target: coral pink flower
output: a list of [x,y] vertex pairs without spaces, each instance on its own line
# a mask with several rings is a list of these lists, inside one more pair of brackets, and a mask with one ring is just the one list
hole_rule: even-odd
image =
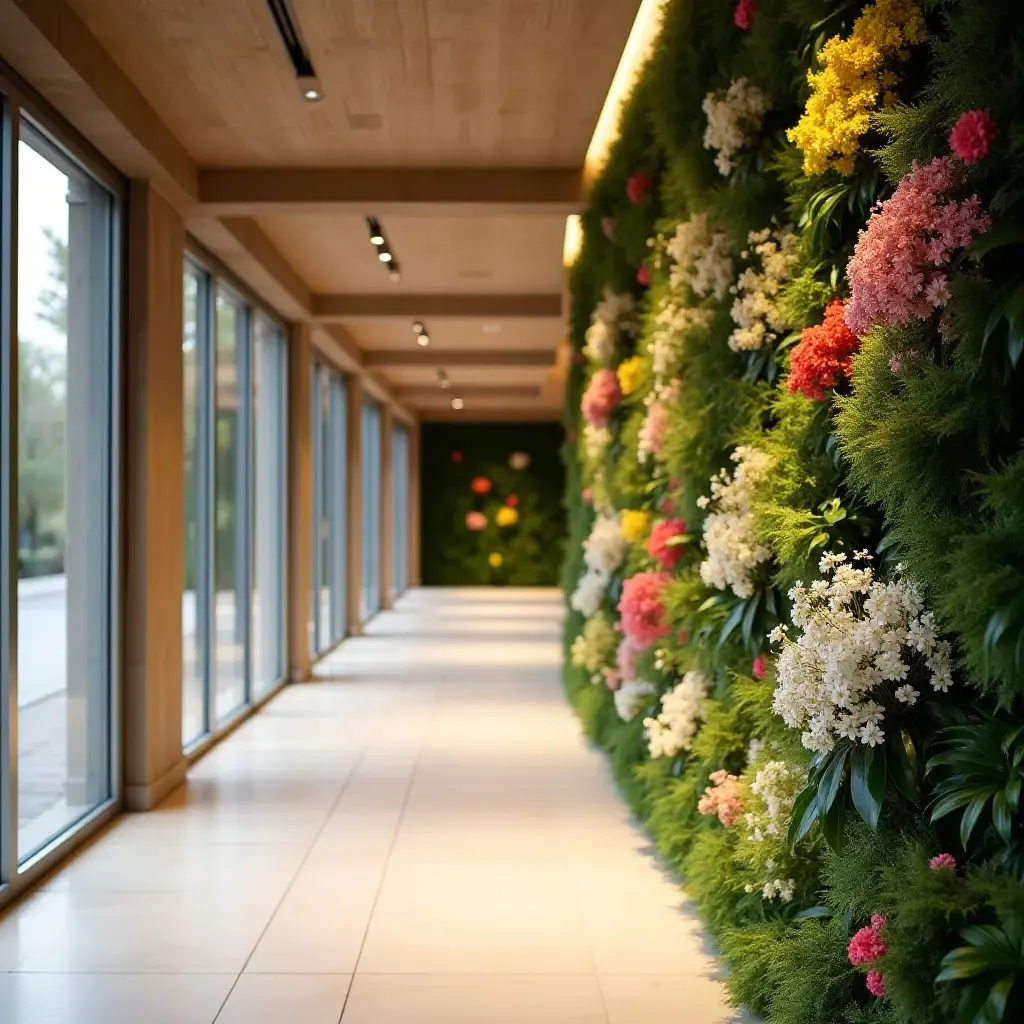
[[472,531],[477,532],[484,530],[487,525],[487,519],[485,515],[478,511],[470,511],[466,517],[465,523],[467,528]]
[[584,488],[581,494],[581,497],[584,503],[588,505],[592,504],[593,496],[591,488]]
[[885,956],[888,950],[886,943],[880,937],[881,929],[887,924],[887,919],[881,915],[872,915],[871,924],[858,930],[851,939],[848,949],[848,955],[851,965],[858,966],[877,960]]
[[663,598],[665,587],[671,579],[665,572],[649,571],[636,574],[624,582],[618,608],[621,616],[623,632],[641,649],[646,648],[670,633],[669,627],[664,623],[665,608]]
[[654,402],[649,406],[640,430],[639,439],[641,444],[646,451],[656,456],[660,455],[663,451],[668,432],[669,416],[667,408],[659,402]]
[[492,489],[492,483],[487,477],[481,476],[477,476],[471,483],[471,488],[473,492],[479,495],[487,494]]
[[930,859],[929,866],[932,871],[951,871],[955,872],[957,869],[957,862],[954,856],[948,853],[942,853]]
[[642,264],[637,270],[636,279],[641,286],[649,286],[651,279],[651,274],[650,269],[646,264]]
[[652,181],[649,175],[643,171],[637,171],[632,174],[628,180],[626,190],[629,201],[634,204],[641,202],[649,193],[652,186]]
[[617,648],[617,665],[621,678],[629,680],[636,679],[638,674],[636,663],[637,656],[644,650],[629,637],[624,637]]
[[741,29],[746,30],[750,28],[757,9],[756,0],[739,0],[735,9],[733,19],[735,26]]
[[877,970],[872,970],[867,973],[865,981],[868,989],[871,994],[879,998],[883,998],[886,993],[884,978],[881,972]]
[[621,401],[621,391],[616,372],[608,367],[595,372],[582,397],[581,408],[582,413],[587,422],[594,426],[605,426],[611,414]]
[[826,389],[834,387],[842,376],[850,377],[852,366],[852,355],[859,349],[860,341],[847,324],[848,313],[844,319],[844,306],[841,300],[835,298],[826,309],[822,325],[805,328],[800,341],[792,350],[788,388],[790,393],[801,393],[814,400],[824,400]]
[[698,804],[698,812],[704,815],[716,814],[723,825],[727,827],[733,825],[744,812],[743,789],[738,777],[727,773],[723,768],[710,774],[709,778],[712,785],[707,787]]
[[945,197],[959,184],[961,167],[954,157],[940,157],[921,167],[916,162],[889,199],[879,204],[862,230],[846,272],[853,296],[846,308],[846,322],[857,335],[865,336],[874,325],[895,326],[926,317],[946,302],[949,296],[947,270],[955,253],[992,225],[976,194],[962,203]]
[[679,518],[659,519],[653,526],[646,545],[647,553],[653,558],[665,569],[672,569],[685,553],[685,547],[681,545],[670,545],[669,540],[686,533],[686,522]]
[[992,142],[999,133],[999,127],[985,109],[975,109],[962,114],[951,131],[949,142],[951,148],[966,164],[975,163],[986,155]]
[[753,678],[757,680],[763,680],[767,671],[767,664],[765,656],[760,654],[753,660],[751,671]]

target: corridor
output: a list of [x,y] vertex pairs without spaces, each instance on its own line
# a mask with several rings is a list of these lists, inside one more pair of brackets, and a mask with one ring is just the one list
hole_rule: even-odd
[[643,1024],[740,1022],[743,1018],[724,1004],[713,958],[676,885],[662,874],[611,782],[602,755],[588,748],[559,687],[561,595],[542,589],[414,590],[319,665],[315,682],[289,687],[194,767],[187,780],[155,813],[125,816],[0,920],[0,1020],[5,1024],[401,1024]]

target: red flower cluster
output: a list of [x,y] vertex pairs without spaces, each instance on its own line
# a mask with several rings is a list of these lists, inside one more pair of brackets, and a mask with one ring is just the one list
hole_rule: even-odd
[[509,494],[505,501],[506,505],[513,508],[517,507],[519,503],[519,497],[514,494]]
[[759,681],[764,679],[767,673],[767,661],[764,655],[759,654],[753,661],[751,671],[753,678]]
[[628,180],[626,190],[629,201],[633,204],[639,204],[648,194],[652,186],[652,179],[645,171],[637,171],[632,174]]
[[673,568],[685,552],[685,547],[681,545],[670,545],[669,540],[686,533],[686,523],[680,518],[659,519],[653,526],[646,544],[647,553],[653,558],[665,569]]
[[631,577],[624,582],[620,601],[618,605],[623,633],[641,648],[646,648],[671,632],[663,620],[665,611],[663,599],[664,588],[670,580],[668,574],[661,572],[642,572]]
[[874,914],[871,919],[871,924],[862,928],[855,933],[848,946],[848,955],[851,965],[858,966],[880,959],[885,956],[888,950],[887,945],[881,938],[880,934],[881,930],[887,923],[887,919],[882,915]]
[[471,483],[471,488],[473,492],[479,495],[487,494],[492,489],[492,483],[487,477],[481,476],[477,476]]
[[791,355],[791,366],[788,387],[790,393],[799,392],[814,400],[824,400],[826,389],[834,387],[841,375],[850,377],[852,368],[852,356],[860,347],[859,339],[846,324],[843,301],[835,298],[827,307],[822,325],[806,328]]
[[999,127],[986,110],[978,109],[963,113],[953,128],[949,138],[949,144],[955,154],[968,164],[975,163],[987,154],[991,143],[999,133]]
[[637,270],[636,279],[638,284],[645,287],[649,285],[651,280],[651,274],[650,269],[646,264],[642,264]]
[[451,461],[456,464],[459,464],[463,462],[464,457],[462,451],[456,450],[451,452]]
[[735,9],[733,19],[735,26],[741,29],[746,30],[750,28],[757,9],[756,0],[739,0]]

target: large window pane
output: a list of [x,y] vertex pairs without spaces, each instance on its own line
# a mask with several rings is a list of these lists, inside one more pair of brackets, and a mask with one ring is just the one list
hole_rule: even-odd
[[330,565],[331,644],[336,643],[345,637],[347,626],[347,409],[347,397],[344,382],[338,374],[331,372],[329,388],[330,428],[329,496],[330,506],[328,511],[333,542]]
[[260,695],[275,685],[284,675],[284,645],[285,539],[284,534],[286,486],[285,467],[285,354],[283,338],[275,325],[260,315],[256,321],[255,354],[253,366],[254,492],[254,540],[252,610],[252,662],[254,695]]
[[362,454],[363,570],[362,609],[364,618],[374,614],[380,608],[381,472],[381,420],[379,407],[367,401],[362,409]]
[[396,426],[393,434],[392,447],[392,504],[393,508],[392,563],[392,593],[396,597],[402,594],[408,587],[408,531],[409,527],[408,490],[409,462],[408,432],[403,426]]
[[186,263],[184,275],[183,378],[185,524],[185,575],[182,610],[183,630],[183,700],[182,739],[184,745],[190,745],[208,731],[205,651],[205,630],[199,627],[205,618],[208,605],[205,567],[207,542],[203,500],[206,490],[206,397],[208,390],[207,312],[209,297],[209,278],[196,267]]
[[112,577],[111,513],[116,504],[112,485],[114,296],[113,277],[113,205],[111,195],[24,123],[18,154],[18,450],[17,454],[18,532],[18,859],[26,859],[112,795],[110,741],[112,678],[110,592]]
[[214,563],[215,607],[214,677],[215,683],[215,712],[218,722],[229,716],[246,703],[246,654],[248,626],[247,576],[248,562],[247,496],[249,455],[248,440],[248,404],[245,400],[248,381],[247,310],[237,298],[219,287],[216,302],[216,351],[214,443]]

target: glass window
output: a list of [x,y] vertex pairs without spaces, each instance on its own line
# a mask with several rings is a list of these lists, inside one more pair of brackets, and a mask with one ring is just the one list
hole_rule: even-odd
[[381,517],[381,419],[379,406],[367,401],[362,408],[362,469],[363,559],[362,616],[365,620],[380,609]]
[[396,424],[392,440],[392,504],[393,508],[392,571],[392,595],[398,598],[408,587],[408,567],[409,501],[408,485],[409,481],[409,440],[407,428]]
[[347,627],[347,397],[344,380],[338,373],[321,364],[315,364],[313,372],[314,504],[313,637],[311,649],[318,656],[345,637]]
[[18,860],[22,863],[112,796],[111,731],[113,680],[111,592],[113,577],[112,515],[117,505],[113,477],[116,314],[114,204],[111,194],[23,120],[18,150],[17,535]]
[[285,673],[284,635],[286,475],[285,470],[286,380],[286,353],[282,333],[272,321],[260,314],[256,319],[253,371],[254,489],[254,540],[252,606],[252,663],[254,696],[260,696],[281,680]]
[[183,366],[185,544],[185,578],[182,608],[183,647],[183,702],[182,743],[187,747],[208,732],[206,680],[208,676],[206,635],[200,624],[206,620],[209,598],[206,587],[209,539],[205,529],[206,515],[208,464],[206,457],[209,383],[209,276],[187,261],[184,273]]

